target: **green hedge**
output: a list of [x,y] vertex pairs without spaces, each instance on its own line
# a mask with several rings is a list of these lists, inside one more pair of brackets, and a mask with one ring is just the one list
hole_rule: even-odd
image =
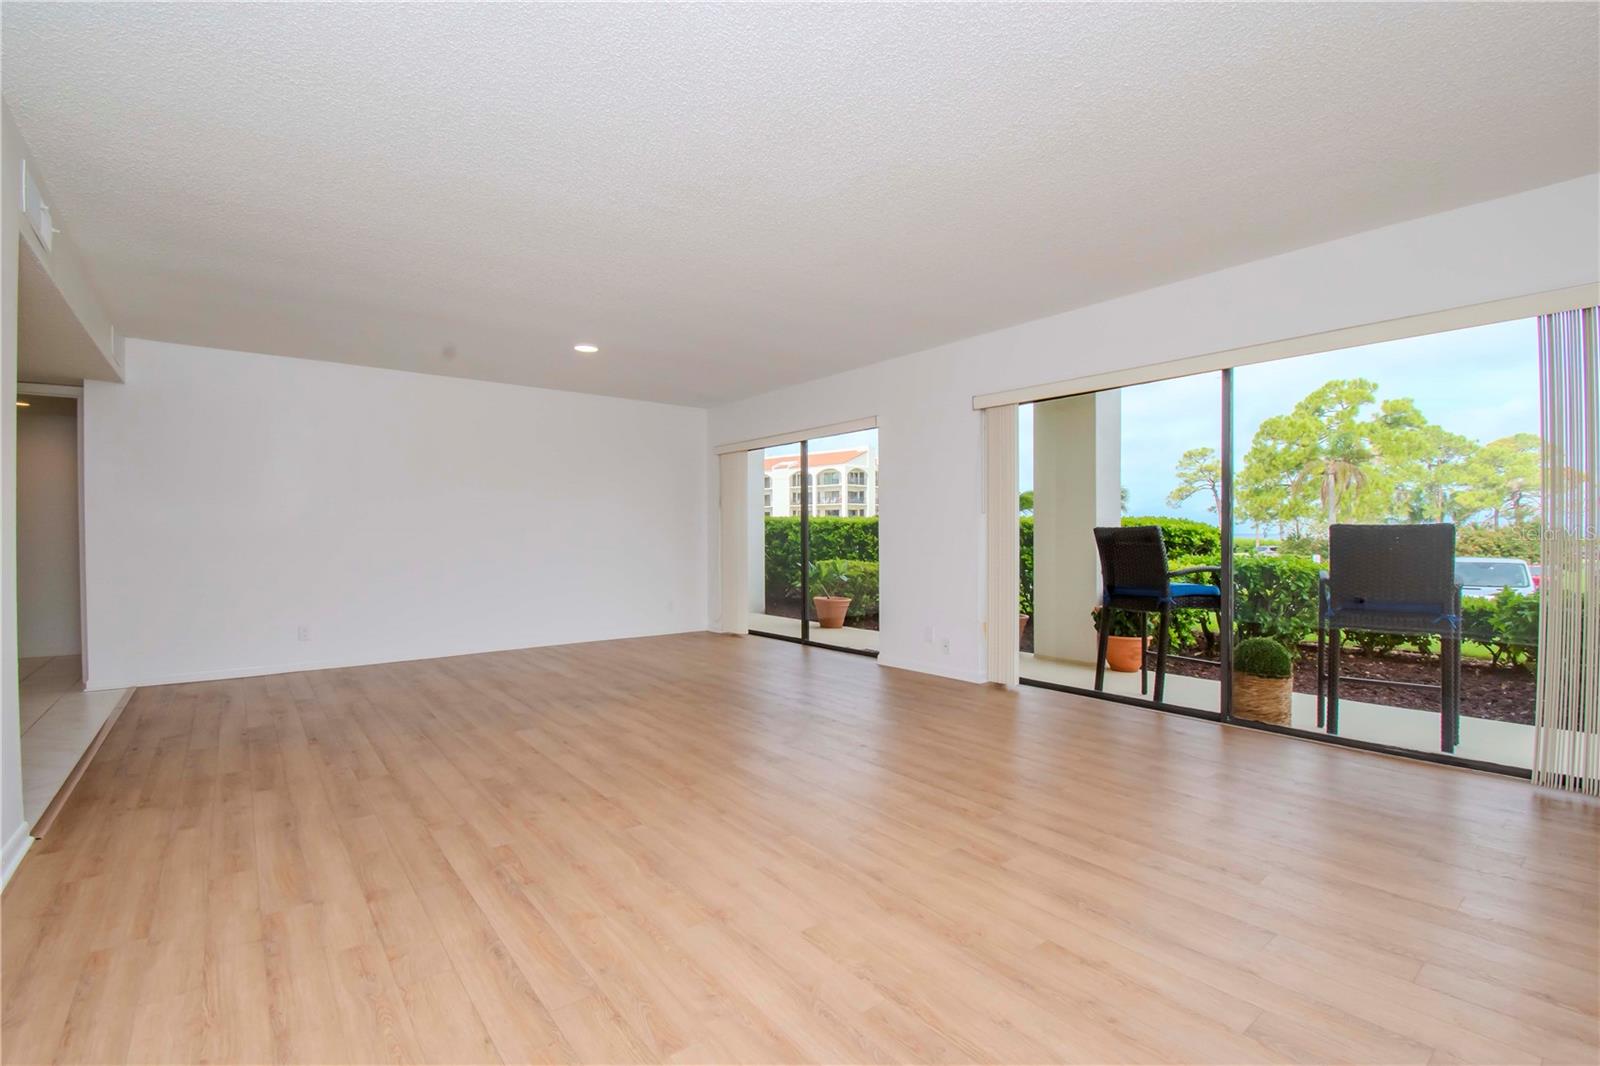
[[[1236,633],[1239,640],[1265,636],[1291,649],[1315,636],[1319,565],[1307,557],[1291,555],[1268,556],[1240,551],[1234,559]],[[1505,589],[1496,600],[1467,600],[1463,605],[1464,636],[1487,647],[1495,664],[1526,664],[1535,658],[1538,635],[1538,596],[1521,596]],[[851,606],[853,614],[877,609],[878,518],[811,518],[812,558],[871,564],[850,568],[859,601]],[[1217,563],[1220,559],[1220,535],[1217,528],[1182,518],[1139,516],[1122,519],[1126,526],[1157,525],[1162,528],[1172,568]],[[767,588],[771,595],[798,596],[801,554],[798,517],[765,518]],[[1499,530],[1461,529],[1460,553],[1494,555],[1488,541],[1466,537],[1489,533],[1499,544],[1518,549],[1514,557],[1537,560],[1537,531],[1533,535],[1534,551],[1525,550],[1529,527]],[[1215,617],[1208,612],[1185,610],[1174,613],[1173,636],[1175,646],[1215,649]],[[1034,517],[1019,517],[1019,611],[1034,614]],[[1433,638],[1345,631],[1346,639],[1367,651],[1381,654],[1407,645],[1426,655],[1437,649]]]
[[[1123,526],[1155,525],[1162,528],[1169,556],[1173,558],[1172,566],[1193,565],[1200,561],[1216,562],[1220,557],[1220,534],[1216,528],[1191,520],[1179,518],[1142,516],[1123,518]],[[1030,615],[1034,614],[1034,541],[1035,519],[1030,514],[1019,517],[1019,612]],[[1197,559],[1191,562],[1175,561],[1180,557],[1208,555],[1210,560]],[[1091,542],[1085,550],[1096,550]]]
[[1497,529],[1477,526],[1462,526],[1457,529],[1457,554],[1463,556],[1480,556],[1521,559],[1533,564],[1540,563],[1541,534],[1539,525],[1533,521]]
[[1279,542],[1279,554],[1310,557],[1317,556],[1324,559],[1328,558],[1330,552],[1329,537],[1324,533],[1320,535],[1288,535]]
[[1503,590],[1493,599],[1467,599],[1462,604],[1463,637],[1483,645],[1489,650],[1493,664],[1530,664],[1536,657],[1539,632],[1539,596],[1520,595],[1508,588]]
[[1020,519],[1020,545],[1019,560],[1020,572],[1019,611],[1023,614],[1033,615],[1034,569],[1034,517],[1023,515]]
[[[850,518],[844,517],[812,517],[810,521],[811,553],[812,560],[835,559],[877,563],[879,559],[879,521],[877,517]],[[766,588],[769,596],[799,596],[802,558],[799,517],[766,517],[764,521]]]
[[[1237,635],[1242,638],[1259,636],[1273,639],[1290,649],[1316,634],[1318,587],[1321,566],[1308,558],[1295,556],[1270,556],[1236,553],[1234,559],[1234,612]],[[1213,556],[1207,562],[1215,562],[1221,556]]]
[[1220,558],[1221,538],[1217,527],[1193,520],[1175,517],[1153,516],[1133,516],[1122,518],[1121,523],[1124,527],[1137,526],[1156,526],[1161,528],[1168,556],[1211,555]]
[[846,618],[858,618],[879,613],[879,563],[856,560],[831,559],[814,563],[813,590],[818,588],[817,570],[829,577],[827,583],[833,587],[835,594],[849,597],[851,601]]
[[[1260,636],[1273,639],[1290,649],[1315,637],[1317,621],[1317,594],[1321,566],[1304,557],[1236,554],[1234,566],[1236,635],[1241,639]],[[1494,599],[1468,599],[1463,602],[1463,636],[1488,648],[1494,665],[1527,665],[1537,657],[1539,596],[1520,595],[1507,588]],[[1408,647],[1423,655],[1437,654],[1438,642],[1432,635],[1404,635],[1345,629],[1343,639],[1370,654],[1386,654]],[[1208,629],[1215,624],[1208,613],[1187,610],[1175,612],[1174,641],[1178,646],[1213,645]],[[1175,566],[1215,562],[1218,556],[1175,560]]]

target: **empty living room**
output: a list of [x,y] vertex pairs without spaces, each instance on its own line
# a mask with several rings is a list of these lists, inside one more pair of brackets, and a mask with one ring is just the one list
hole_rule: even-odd
[[0,1],[0,382],[0,1060],[14,1064],[1119,1063],[1582,1064],[1600,1059],[1600,3],[64,3]]

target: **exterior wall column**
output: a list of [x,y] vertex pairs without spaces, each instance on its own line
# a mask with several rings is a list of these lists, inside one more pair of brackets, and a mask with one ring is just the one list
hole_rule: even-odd
[[1034,408],[1034,654],[1042,658],[1093,663],[1097,639],[1090,614],[1101,593],[1100,568],[1092,531],[1096,526],[1118,526],[1121,517],[1120,426],[1120,391],[1109,391],[1035,403]]

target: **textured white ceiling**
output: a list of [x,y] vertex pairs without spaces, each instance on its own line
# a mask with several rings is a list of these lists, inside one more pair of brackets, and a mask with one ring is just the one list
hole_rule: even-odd
[[[3,7],[3,91],[120,330],[130,335],[696,404],[726,400],[1376,226],[1567,179],[1600,168],[1596,5],[1291,5],[653,6],[123,5],[6,3]],[[585,360],[570,349],[592,339],[603,353]]]

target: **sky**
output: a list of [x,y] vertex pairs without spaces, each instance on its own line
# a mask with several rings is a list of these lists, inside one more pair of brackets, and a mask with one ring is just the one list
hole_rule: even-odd
[[[810,441],[810,448],[813,453],[858,448],[865,448],[872,452],[877,450],[877,429],[859,431],[820,438],[815,438]],[[801,446],[797,443],[769,447],[763,450],[764,457],[770,458],[785,455],[798,455]]]
[[[1242,367],[1235,371],[1235,441],[1242,457],[1262,420],[1289,411],[1296,402],[1328,380],[1363,376],[1378,384],[1377,400],[1410,397],[1428,420],[1481,443],[1519,432],[1539,433],[1536,320],[1526,319]],[[1220,373],[1122,388],[1122,483],[1129,493],[1128,514],[1174,514],[1214,523],[1208,492],[1196,495],[1179,508],[1168,506],[1165,498],[1175,485],[1174,468],[1183,451],[1197,447],[1220,449]],[[1027,404],[1019,415],[1021,488],[1033,487],[1032,408]]]
[[[1519,432],[1538,433],[1537,320],[1525,319],[1241,367],[1235,371],[1235,438],[1242,457],[1262,420],[1288,411],[1303,397],[1328,380],[1362,376],[1378,383],[1377,400],[1410,397],[1428,420],[1481,443]],[[1128,514],[1179,515],[1213,523],[1208,493],[1196,494],[1180,507],[1170,507],[1165,499],[1176,483],[1173,471],[1183,451],[1201,446],[1220,450],[1220,373],[1212,373],[1122,388],[1122,483],[1129,492]],[[1019,482],[1023,491],[1033,486],[1033,405],[1023,405],[1019,412]],[[814,451],[861,447],[876,450],[876,429],[812,440]],[[799,453],[799,443],[765,449],[767,457]]]

